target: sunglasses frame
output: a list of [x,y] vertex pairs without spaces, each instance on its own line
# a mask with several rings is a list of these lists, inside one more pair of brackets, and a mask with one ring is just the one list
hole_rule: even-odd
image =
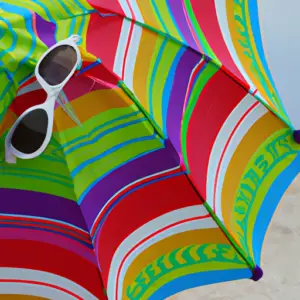
[[[81,39],[81,37],[77,35],[73,35],[68,38],[57,43],[48,49],[42,56],[39,60],[35,68],[35,75],[37,80],[41,86],[45,91],[47,95],[45,102],[41,104],[31,107],[22,113],[18,118],[10,129],[5,139],[5,161],[9,163],[16,163],[16,158],[27,159],[31,159],[37,157],[43,153],[47,147],[51,139],[53,130],[54,112],[55,102],[61,91],[66,84],[81,64],[81,55],[79,50],[77,44]],[[40,148],[33,153],[27,154],[21,152],[14,148],[11,142],[12,137],[15,130],[23,118],[28,114],[37,109],[44,109],[48,117],[48,124],[45,139]],[[67,77],[66,77],[64,81],[57,85],[53,86],[49,85],[41,76],[39,73],[39,67],[44,58],[52,51],[56,48],[63,45],[68,45],[74,48],[76,52],[77,56],[77,61]]]

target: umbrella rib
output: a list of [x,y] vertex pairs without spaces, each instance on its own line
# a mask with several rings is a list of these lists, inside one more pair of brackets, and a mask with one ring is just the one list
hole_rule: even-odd
[[197,188],[195,186],[191,177],[186,174],[186,176],[192,187],[201,200],[205,208],[206,208],[208,212],[227,238],[230,243],[233,247],[243,259],[249,267],[252,272],[254,271],[256,267],[255,262],[253,262],[245,252],[238,244],[235,240],[234,238],[226,228],[210,206],[204,199],[201,195]]

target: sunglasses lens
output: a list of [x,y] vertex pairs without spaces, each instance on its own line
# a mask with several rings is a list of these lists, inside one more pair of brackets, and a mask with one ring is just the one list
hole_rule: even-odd
[[63,82],[71,72],[75,66],[77,62],[77,54],[75,50],[72,46],[66,45],[62,45],[57,47],[50,52],[45,57],[41,62],[39,66],[39,73],[42,78],[50,85],[54,86],[59,84]]
[[37,151],[42,145],[46,137],[48,124],[48,115],[44,109],[37,109],[32,111],[23,117],[18,124],[14,131],[11,139],[11,143],[14,148],[19,151],[25,154],[31,154]]

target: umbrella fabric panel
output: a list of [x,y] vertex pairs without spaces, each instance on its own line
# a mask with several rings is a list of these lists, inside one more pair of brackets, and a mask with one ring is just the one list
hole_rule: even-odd
[[283,193],[300,170],[297,164],[300,147],[294,142],[291,131],[284,123],[270,112],[251,95],[212,63],[200,62],[197,72],[191,79],[189,94],[190,98],[183,119],[182,137],[183,145],[183,155],[189,176],[202,197],[210,207],[212,211],[225,226],[238,244],[245,251],[246,259],[251,262],[259,264],[262,244],[268,225],[280,199]]
[[171,171],[166,171],[143,178],[127,187],[125,191],[119,191],[101,213],[101,219],[96,223],[94,242],[101,272],[107,291],[109,299],[164,299],[182,290],[214,282],[245,278],[250,278],[252,274],[246,262],[232,245],[203,205],[197,194],[184,173],[179,169]]
[[[5,23],[6,38],[1,40],[3,65],[0,74],[5,84],[1,90],[1,137],[3,146],[5,133],[17,116],[35,101],[42,101],[44,95],[31,76],[35,63],[46,48],[73,33],[83,35],[82,47],[101,59],[112,79],[108,85],[98,78],[110,78],[103,70],[93,79],[74,78],[64,90],[65,99],[70,101],[83,126],[78,129],[60,107],[56,107],[54,133],[50,145],[42,156],[29,162],[23,161],[16,166],[1,165],[1,196],[32,199],[35,205],[43,203],[41,211],[16,205],[21,212],[6,207],[2,224],[11,224],[4,239],[5,250],[14,257],[17,242],[6,242],[9,237],[19,234],[19,239],[24,241],[24,254],[31,246],[44,253],[53,252],[53,234],[59,245],[56,256],[63,260],[70,244],[74,255],[65,261],[71,265],[80,257],[82,274],[90,274],[97,285],[85,281],[88,276],[71,275],[70,279],[99,298],[102,293],[101,281],[96,271],[96,265],[100,268],[109,296],[124,299],[146,298],[158,299],[197,285],[251,277],[249,265],[260,264],[260,252],[267,227],[283,191],[298,172],[298,147],[291,139],[291,133],[282,123],[249,95],[248,91],[273,109],[287,122],[259,50],[259,34],[255,29],[255,11],[243,1],[237,2],[207,1],[204,9],[198,9],[196,1],[185,1],[181,8],[166,5],[164,1],[141,2],[113,1],[99,13],[85,1],[25,2],[6,0],[2,7],[1,22]],[[34,267],[28,266],[33,262],[22,259],[21,268],[39,270],[69,278],[66,272],[48,265],[37,255]],[[60,214],[49,211],[48,195],[52,202],[59,201]],[[134,94],[131,98],[117,83],[119,76]],[[41,228],[48,233],[27,242],[28,236]],[[194,51],[196,47],[214,59],[209,63]],[[72,219],[64,207],[74,204],[77,209],[72,210]],[[7,109],[20,85],[24,83],[14,103]],[[92,259],[91,246],[95,246],[97,261]],[[10,267],[15,268],[19,262],[11,260]],[[43,239],[47,239],[47,249],[42,248]],[[151,25],[155,30],[143,25],[141,21]],[[107,11],[119,13],[113,17]],[[245,16],[252,21],[245,24]],[[24,33],[23,39],[15,39]],[[228,78],[235,75],[234,81]]]

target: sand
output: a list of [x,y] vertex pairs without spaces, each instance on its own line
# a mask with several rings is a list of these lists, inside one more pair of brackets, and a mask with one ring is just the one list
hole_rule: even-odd
[[232,282],[206,286],[191,290],[186,291],[170,298],[167,300],[266,300],[300,300],[300,177],[298,177],[286,192],[274,217],[264,246],[263,263],[264,276],[258,283],[251,280],[243,280]]

